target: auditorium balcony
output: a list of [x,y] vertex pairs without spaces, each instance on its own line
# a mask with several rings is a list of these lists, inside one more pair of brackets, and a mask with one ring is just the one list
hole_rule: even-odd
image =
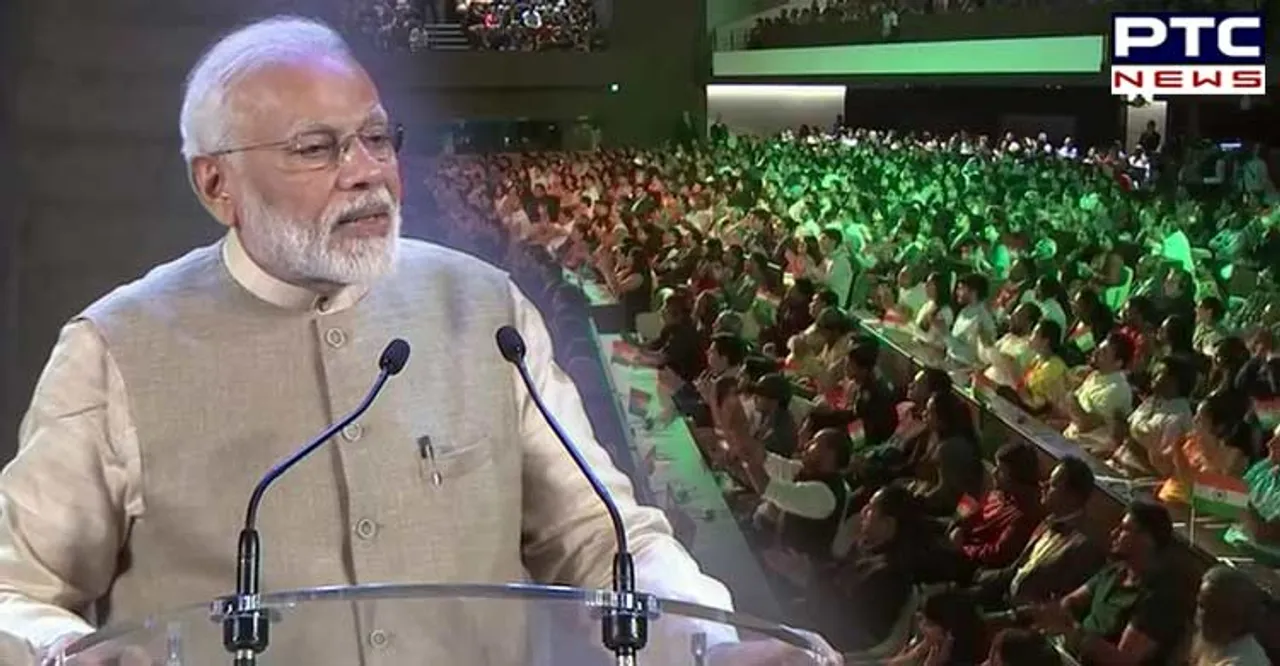
[[1109,17],[1117,11],[1153,11],[1172,10],[1191,11],[1256,11],[1257,0],[825,0],[806,7],[793,9],[781,16],[759,21],[751,28],[717,31],[714,42],[717,51],[835,46],[892,42],[919,42],[984,39],[1095,35],[1109,33]]

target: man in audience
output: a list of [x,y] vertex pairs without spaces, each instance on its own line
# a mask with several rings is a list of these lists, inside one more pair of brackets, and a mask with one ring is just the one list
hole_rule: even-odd
[[1066,457],[1056,466],[1044,486],[1041,503],[1048,515],[1036,529],[1018,559],[1008,567],[983,569],[976,577],[976,591],[981,604],[989,608],[1006,607],[1010,608],[1047,602],[1070,593],[1086,582],[1098,569],[1104,560],[1105,551],[1085,530],[1085,508],[1094,490],[1095,484],[1094,474],[1085,462],[1075,457]]
[[961,278],[955,289],[955,303],[960,308],[957,314],[948,339],[948,353],[960,362],[966,364],[972,364],[978,361],[978,351],[981,346],[991,344],[996,338],[996,328],[994,319],[987,301],[989,294],[989,282],[985,276],[977,273],[971,273]]
[[1245,572],[1225,565],[1218,565],[1205,573],[1198,594],[1195,634],[1192,647],[1191,666],[1266,666],[1271,663],[1253,633],[1264,614],[1262,593]]
[[955,523],[950,535],[961,556],[961,579],[969,579],[976,570],[1000,568],[1011,565],[1023,550],[1042,517],[1039,495],[1039,463],[1036,451],[1026,442],[1012,442],[1002,446],[996,455],[995,489],[989,493],[978,509],[967,515],[962,515]]
[[1040,307],[1032,302],[1023,302],[1015,307],[1009,321],[1008,332],[997,340],[993,346],[979,345],[980,359],[988,366],[983,372],[983,377],[997,386],[1014,387],[1020,382],[1034,355],[1030,346],[1031,332],[1042,317]]
[[847,433],[836,429],[824,429],[806,442],[797,459],[782,457],[759,446],[744,452],[743,460],[747,478],[762,501],[763,515],[774,516],[772,529],[777,529],[782,544],[818,562],[830,560],[834,540],[848,504],[849,489],[843,478],[843,471],[849,464],[852,446]]
[[686,290],[675,290],[665,295],[659,312],[663,320],[663,327],[658,338],[649,343],[641,353],[641,360],[647,364],[668,370],[677,378],[685,382],[693,382],[702,371],[704,359],[698,332],[692,317],[689,295]]
[[760,448],[784,458],[790,458],[797,449],[797,428],[789,407],[792,399],[790,382],[782,375],[777,373],[768,373],[752,383],[746,388],[744,399],[746,403],[750,430],[729,437],[736,451],[753,451]]
[[1167,555],[1173,539],[1172,521],[1166,508],[1148,500],[1136,500],[1112,534],[1111,556],[1114,560],[1091,578],[1086,584],[1060,601],[1050,601],[1031,610],[1034,625],[1041,630],[1066,637],[1068,647],[1086,665],[1132,664],[1142,666],[1166,664],[1181,644],[1190,608],[1188,591],[1184,589]]
[[863,434],[862,447],[876,446],[887,442],[894,434],[898,425],[898,416],[894,394],[876,368],[879,357],[879,346],[874,339],[863,338],[855,342],[847,357],[846,374],[850,384],[848,403],[852,417],[861,422]]
[[1092,452],[1108,455],[1114,448],[1113,434],[1117,424],[1125,422],[1134,407],[1133,391],[1128,381],[1126,369],[1132,360],[1133,350],[1130,340],[1121,333],[1112,331],[1094,351],[1091,358],[1092,370],[1078,388],[1066,396],[1064,410],[1070,422],[1063,434]]

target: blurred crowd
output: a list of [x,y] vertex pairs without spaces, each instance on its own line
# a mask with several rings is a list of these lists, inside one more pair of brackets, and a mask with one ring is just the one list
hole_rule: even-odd
[[416,53],[445,46],[436,38],[455,25],[471,49],[516,51],[574,50],[579,51],[598,50],[605,44],[599,27],[593,0],[470,0],[444,5],[434,0],[350,0],[344,7],[343,25],[383,51]]
[[494,2],[472,2],[466,7],[464,23],[472,43],[477,48],[508,51],[533,51],[556,50],[588,51],[602,48],[603,42],[599,29],[593,0],[511,1],[499,0]]
[[[1280,433],[1277,429],[1280,218],[1262,150],[1244,146],[1234,157],[1211,145],[1168,155],[1152,127],[1139,147],[1080,148],[1063,138],[882,132],[838,126],[755,140],[713,126],[710,139],[661,150],[453,157],[435,163],[428,181],[447,241],[506,264],[533,265],[552,336],[565,341],[559,361],[582,387],[599,381],[598,355],[582,316],[583,297],[563,271],[581,272],[604,284],[637,328],[635,362],[659,368],[664,418],[686,418],[708,465],[732,481],[729,499],[781,599],[803,599],[804,623],[821,629],[856,663],[1049,665],[1059,658],[1042,637],[1049,636],[1084,663],[1265,665],[1262,594],[1241,569],[1211,569],[1199,591],[1170,567],[1175,517],[1200,500],[1206,478],[1245,500],[1216,508],[1233,527],[1220,539],[1261,562],[1280,563]],[[982,442],[956,377],[1000,398],[1076,443],[1090,462],[1069,455],[1042,478],[1033,446],[1024,441]],[[1103,539],[1083,527],[1099,469],[1150,487]],[[885,335],[933,362],[908,382],[891,382],[883,365]]]

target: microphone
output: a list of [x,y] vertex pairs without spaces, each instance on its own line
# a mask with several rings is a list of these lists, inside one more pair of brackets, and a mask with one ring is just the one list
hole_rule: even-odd
[[262,557],[259,534],[256,528],[259,507],[267,491],[275,481],[366,412],[380,393],[389,378],[399,373],[407,363],[411,347],[405,340],[397,338],[392,340],[384,349],[378,361],[379,374],[363,401],[349,414],[323,431],[320,435],[274,466],[262,477],[253,490],[247,504],[244,526],[239,535],[237,553],[237,577],[235,597],[223,618],[223,646],[233,657],[233,666],[256,666],[257,655],[265,651],[269,644],[270,620],[268,612],[260,606],[260,590]]
[[503,358],[515,367],[531,398],[539,411],[604,506],[611,522],[617,546],[612,571],[613,601],[602,616],[602,641],[605,647],[614,653],[619,666],[634,664],[636,656],[647,644],[649,611],[643,599],[636,594],[634,561],[629,549],[627,535],[620,511],[611,495],[545,404],[536,388],[525,363],[526,345],[520,333],[513,326],[503,326],[498,329],[495,335],[497,345]]

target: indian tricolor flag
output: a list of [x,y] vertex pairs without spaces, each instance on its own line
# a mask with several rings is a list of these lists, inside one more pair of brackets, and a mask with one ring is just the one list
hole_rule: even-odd
[[652,399],[651,395],[644,391],[636,388],[631,388],[629,394],[627,409],[629,414],[642,418],[648,418]]
[[1248,487],[1242,479],[1220,474],[1202,473],[1197,475],[1194,481],[1192,495],[1192,508],[1195,513],[1229,519],[1237,518],[1241,510],[1247,506],[1249,499]]
[[982,510],[982,505],[978,500],[967,494],[963,494],[959,500],[955,512],[955,517],[960,520],[965,520]]

